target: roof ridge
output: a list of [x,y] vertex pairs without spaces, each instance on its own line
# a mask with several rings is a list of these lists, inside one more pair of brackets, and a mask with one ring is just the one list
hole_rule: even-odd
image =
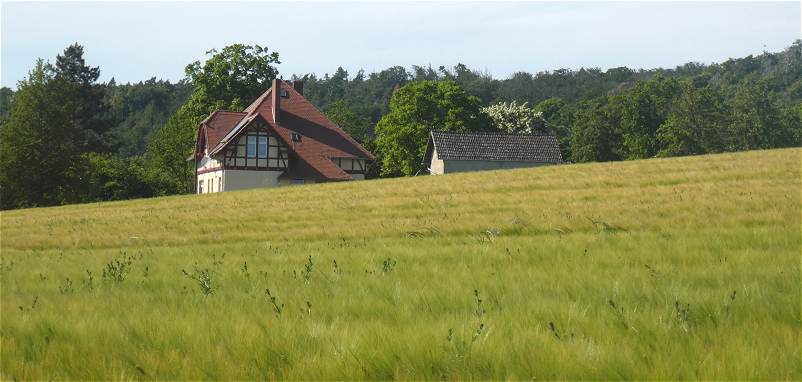
[[268,93],[272,93],[272,86],[271,86],[244,109],[244,113],[245,112],[249,114],[257,111],[259,107],[263,102],[267,99]]

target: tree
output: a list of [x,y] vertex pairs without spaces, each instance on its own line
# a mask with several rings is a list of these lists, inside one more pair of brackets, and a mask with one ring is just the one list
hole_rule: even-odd
[[511,102],[504,102],[492,105],[481,109],[482,113],[486,114],[493,122],[497,129],[511,133],[525,133],[530,134],[546,131],[545,122],[541,112],[536,111],[532,108],[528,107],[527,103],[518,104],[516,100]]
[[82,132],[75,112],[79,107],[80,97],[76,87],[62,77],[58,77],[54,67],[40,59],[25,80],[19,82],[10,114],[0,131],[0,190],[2,209],[53,205],[77,201],[80,182],[80,144]]
[[330,103],[324,108],[324,112],[329,119],[340,127],[352,137],[361,142],[369,141],[373,139],[373,127],[371,121],[367,118],[358,114],[355,110],[355,106],[349,101],[344,99]]
[[188,81],[193,85],[193,94],[194,102],[206,107],[207,111],[212,111],[216,107],[226,107],[241,110],[268,89],[272,80],[277,77],[278,71],[274,64],[280,64],[278,52],[269,52],[267,47],[234,44],[225,47],[219,52],[213,49],[206,53],[212,57],[203,63],[197,61],[188,65],[185,70]]
[[571,160],[575,162],[607,161],[620,160],[621,143],[622,139],[620,133],[615,127],[619,125],[620,112],[616,109],[620,108],[614,102],[619,101],[615,98],[600,97],[580,102],[577,108],[571,135]]
[[724,151],[724,134],[727,127],[727,118],[722,96],[719,92],[708,86],[697,88],[692,81],[683,81],[681,93],[674,102],[673,108],[665,122],[659,127],[656,133],[660,149],[658,156],[694,155]]
[[729,127],[729,139],[728,150],[748,150],[790,146],[799,143],[794,141],[793,128],[784,126],[782,118],[782,113],[780,103],[776,96],[769,91],[765,82],[746,84],[739,86],[729,105],[732,111],[732,121]]
[[219,52],[212,50],[206,53],[212,56],[202,64],[198,62],[188,65],[185,70],[187,77],[193,88],[191,96],[168,121],[165,126],[156,132],[149,143],[145,156],[149,167],[149,178],[157,194],[187,193],[193,189],[193,169],[185,159],[193,152],[195,135],[198,123],[216,109],[241,110],[270,87],[270,83],[276,76],[278,72],[273,65],[279,63],[278,54],[258,45],[254,46],[235,44],[225,47]]
[[534,109],[539,112],[544,120],[547,130],[557,137],[561,152],[563,158],[571,158],[570,140],[571,138],[571,127],[573,124],[573,106],[560,98],[549,98],[536,105]]
[[96,83],[101,73],[99,67],[91,67],[86,64],[84,57],[84,48],[76,43],[67,47],[62,54],[57,55],[54,70],[56,78],[64,81],[75,88],[76,97],[75,121],[81,131],[81,137],[79,143],[81,150],[85,152],[102,152],[111,150],[111,140],[106,135],[114,123],[109,114],[108,104],[104,101],[105,93],[105,85]]
[[409,83],[398,89],[393,95],[390,101],[390,112],[381,119],[376,128],[376,150],[382,161],[381,175],[388,176],[413,175],[421,168],[421,163],[430,131],[439,131],[462,132],[495,130],[492,121],[480,111],[480,100],[467,94],[453,81],[445,81],[418,81]]
[[626,151],[625,158],[630,159],[639,159],[653,157],[659,152],[659,146],[657,140],[657,131],[666,119],[672,102],[681,89],[676,79],[657,76],[650,80],[638,83],[635,87],[619,96],[623,101],[622,118],[621,125],[623,136],[623,144]]
[[9,114],[14,93],[11,89],[3,86],[0,90],[0,128],[2,125],[2,120]]

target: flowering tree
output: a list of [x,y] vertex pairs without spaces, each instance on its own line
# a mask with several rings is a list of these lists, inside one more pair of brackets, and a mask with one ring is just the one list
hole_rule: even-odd
[[543,119],[542,112],[536,111],[528,106],[526,102],[519,104],[515,101],[510,102],[504,102],[485,107],[481,109],[482,113],[486,114],[494,123],[498,129],[511,133],[528,133],[545,132],[545,120]]

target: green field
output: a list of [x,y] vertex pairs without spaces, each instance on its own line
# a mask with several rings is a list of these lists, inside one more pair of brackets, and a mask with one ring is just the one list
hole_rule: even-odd
[[802,379],[800,244],[800,148],[704,156],[342,183],[2,212],[0,339],[1,379],[563,379]]

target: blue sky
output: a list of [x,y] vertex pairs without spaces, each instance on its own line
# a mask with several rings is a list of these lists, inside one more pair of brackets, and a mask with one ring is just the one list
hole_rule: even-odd
[[517,2],[513,3],[332,2],[258,3],[173,2],[97,3],[35,3],[3,2],[1,7],[0,84],[13,87],[26,75],[38,57],[51,60],[70,43],[78,42],[85,46],[87,63],[101,67],[103,82],[114,76],[118,82],[139,81],[152,77],[181,80],[186,64],[204,58],[206,51],[233,43],[260,44],[280,53],[280,72],[285,78],[294,73],[331,73],[340,65],[353,74],[361,68],[369,72],[395,65],[451,66],[460,62],[503,79],[516,71],[532,72],[562,68],[629,66],[633,68],[673,67],[692,60],[707,63],[783,49],[800,37],[800,2],[765,3],[648,3],[644,2],[596,3]]

